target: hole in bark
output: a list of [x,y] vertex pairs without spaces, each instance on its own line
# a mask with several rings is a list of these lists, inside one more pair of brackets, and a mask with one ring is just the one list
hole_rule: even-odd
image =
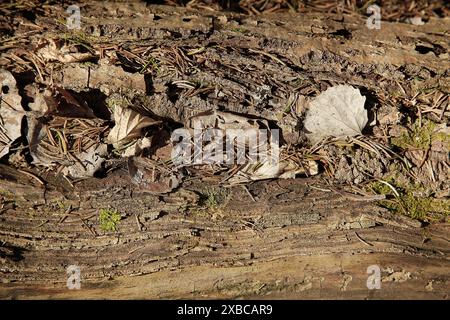
[[8,94],[9,90],[9,87],[5,85],[3,87],[2,85],[1,92],[4,94]]
[[331,34],[331,35],[336,36],[344,37],[346,39],[352,39],[352,34],[349,30],[345,29],[340,29],[332,33]]
[[445,14],[443,10],[441,9],[443,8],[435,8],[437,9],[433,9],[433,12],[440,18],[444,18],[445,16]]
[[[375,116],[375,111],[381,104],[375,92],[367,88],[363,87],[359,87],[361,94],[362,95],[366,97],[365,107],[368,113],[368,123],[370,123],[374,120]],[[373,134],[373,127],[368,125],[365,125],[367,126],[363,129],[363,133],[369,134]]]
[[446,53],[447,50],[445,48],[438,44],[431,43],[427,43],[427,45],[416,45],[415,50],[420,53],[423,54],[425,54],[431,51],[437,56],[438,56],[441,54]]
[[23,260],[23,254],[25,250],[22,248],[3,244],[0,248],[0,257],[3,258],[8,258],[13,261],[16,262]]
[[25,11],[21,11],[21,15],[28,20],[32,22],[34,22],[36,18],[36,14],[33,11],[29,10],[23,10]]
[[86,91],[77,92],[68,90],[74,97],[76,99],[81,103],[87,105],[93,111],[94,115],[102,119],[107,120],[111,120],[111,112],[107,106],[106,101],[107,96],[98,89],[90,89]]
[[189,22],[192,20],[189,18],[183,18],[182,21],[185,22]]
[[154,94],[155,90],[154,89],[153,78],[150,74],[146,74],[145,73],[144,78],[146,89],[146,95],[150,95]]
[[33,84],[35,80],[35,76],[32,71],[27,71],[25,72],[19,73],[15,73],[13,74],[15,78],[16,79],[18,92],[22,99],[21,100],[21,105],[25,111],[31,111],[27,104],[34,102],[34,98],[27,92],[26,87]]
[[181,91],[181,89],[175,85],[174,84],[170,84],[168,85],[167,94],[168,98],[174,105],[179,98],[179,95]]
[[172,36],[176,39],[182,38],[182,34],[180,32],[172,31],[170,32]]
[[166,1],[164,0],[144,0],[147,5],[152,4],[156,4],[161,5],[165,4]]
[[93,175],[93,177],[101,179],[102,178],[106,178],[107,174],[107,171],[103,163],[101,167],[101,168],[96,171]]
[[421,54],[426,54],[430,52],[433,52],[433,48],[428,47],[426,46],[420,45],[416,45],[415,50]]

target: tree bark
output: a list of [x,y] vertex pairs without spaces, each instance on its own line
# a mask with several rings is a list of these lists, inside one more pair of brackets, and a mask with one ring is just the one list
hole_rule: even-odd
[[[64,185],[42,187],[31,177],[2,165],[2,191],[14,195],[14,201],[5,204],[1,214],[0,231],[3,244],[0,297],[7,298],[233,298],[241,297],[306,298],[448,298],[448,256],[449,250],[448,225],[438,224],[423,227],[417,221],[387,212],[366,199],[335,189],[326,189],[317,178],[258,182],[247,187],[235,186],[227,190],[227,199],[214,208],[198,206],[198,186],[193,185],[167,195],[157,196],[145,193],[132,185],[129,176],[122,170],[115,171],[106,178],[78,182],[71,191]],[[117,232],[101,232],[97,213],[108,206],[116,209],[123,215]],[[69,290],[66,286],[67,278],[66,269],[70,264],[81,267],[81,290]],[[372,265],[380,266],[382,290],[369,290],[366,285],[367,268]]]
[[[374,198],[357,196],[325,184],[321,177],[257,182],[225,189],[202,180],[186,182],[177,191],[163,195],[152,195],[132,184],[126,166],[120,166],[105,177],[88,179],[73,184],[52,173],[41,174],[36,171],[31,175],[0,164],[0,191],[4,200],[0,208],[0,298],[295,298],[336,298],[367,299],[380,298],[449,299],[449,225],[442,223],[426,225],[380,208]],[[292,90],[301,91],[303,81],[315,82],[319,92],[323,85],[343,82],[364,88],[371,92],[391,94],[411,86],[407,79],[419,74],[427,83],[448,79],[449,60],[438,52],[440,47],[449,49],[438,21],[432,19],[420,29],[412,25],[383,22],[381,30],[368,30],[362,17],[312,14],[247,17],[229,13],[225,23],[220,14],[162,6],[145,6],[140,3],[94,3],[83,5],[83,12],[93,12],[98,15],[82,17],[82,31],[131,50],[152,47],[195,49],[208,48],[206,62],[190,58],[190,66],[176,65],[178,72],[153,77],[143,93],[156,114],[182,123],[190,116],[206,109],[220,108],[277,120]],[[203,81],[221,87],[226,97],[205,98],[169,90],[168,84],[178,80]],[[99,210],[112,207],[123,215],[116,232],[102,232],[98,218]],[[67,77],[71,66],[65,66],[54,74],[54,81],[67,89],[86,90],[86,81]],[[205,187],[226,193],[225,201],[206,208],[198,196]],[[70,264],[81,267],[81,290],[68,290],[66,269]],[[380,266],[382,282],[380,290],[368,290],[368,266]],[[286,138],[296,142],[295,131],[288,137],[290,123],[280,124]],[[55,24],[50,15],[37,18],[37,23]],[[417,45],[424,42],[430,49],[427,54],[416,51]],[[182,68],[197,68],[197,72],[182,74]],[[393,108],[392,101],[382,101]]]

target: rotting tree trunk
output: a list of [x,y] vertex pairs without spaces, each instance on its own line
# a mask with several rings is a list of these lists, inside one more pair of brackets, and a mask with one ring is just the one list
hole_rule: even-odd
[[[309,178],[255,183],[247,187],[235,186],[228,190],[228,200],[216,208],[196,209],[198,198],[195,185],[161,197],[147,194],[132,186],[128,175],[121,169],[103,179],[94,179],[77,183],[73,191],[66,193],[62,187],[46,189],[38,185],[27,175],[2,166],[2,188],[14,193],[14,208],[4,207],[1,214],[0,231],[2,240],[9,247],[3,247],[0,298],[206,298],[267,297],[302,298],[448,298],[449,225],[432,225],[423,227],[416,221],[384,211],[365,198],[339,191],[321,191],[320,180]],[[124,215],[117,232],[104,234],[99,228],[98,211],[110,205]],[[82,290],[67,290],[67,265],[79,265],[82,271]],[[366,284],[370,264],[381,267],[382,290],[368,290]]]
[[[323,186],[320,177],[314,178],[260,182],[228,189],[229,200],[215,208],[200,208],[197,191],[202,188],[195,182],[186,183],[176,192],[158,196],[146,193],[132,184],[125,167],[110,172],[106,178],[85,180],[70,186],[66,180],[48,174],[41,176],[45,187],[28,175],[0,165],[0,189],[6,201],[0,209],[0,277],[0,298],[335,298],[449,298],[449,224],[434,224],[426,226],[402,216],[392,214],[376,206],[373,200]],[[87,11],[105,14],[104,18],[83,18],[83,29],[128,45],[200,48],[211,47],[205,65],[191,79],[221,84],[226,98],[206,99],[184,95],[166,84],[171,81],[186,79],[179,75],[152,79],[147,98],[158,115],[181,122],[199,111],[217,107],[277,120],[293,87],[299,88],[304,81],[314,80],[321,90],[322,82],[351,84],[371,91],[392,93],[409,84],[404,80],[418,75],[431,83],[439,77],[448,78],[449,60],[435,51],[442,47],[448,49],[439,23],[433,19],[417,32],[413,25],[384,23],[381,30],[367,30],[364,19],[346,16],[289,15],[246,18],[229,16],[224,27],[213,14],[161,6],[145,7],[141,4],[108,4],[107,11],[101,8],[104,4],[94,3],[87,6]],[[98,211],[110,206],[123,214],[117,233],[105,233],[99,229]],[[68,290],[66,268],[70,265],[81,266],[82,290]],[[382,290],[368,290],[366,284],[369,265],[378,265],[382,272]],[[85,79],[68,78],[64,69],[53,78],[64,87],[79,90],[87,89]],[[431,51],[423,55],[414,49],[425,41]],[[125,18],[112,18],[116,6]],[[130,19],[130,12],[140,12],[143,16]],[[271,87],[282,88],[271,93]]]

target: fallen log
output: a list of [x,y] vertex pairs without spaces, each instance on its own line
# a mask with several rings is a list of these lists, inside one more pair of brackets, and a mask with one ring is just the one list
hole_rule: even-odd
[[[17,170],[0,164],[0,299],[43,298],[249,298],[449,299],[449,223],[435,223],[427,225],[381,208],[376,203],[377,199],[350,194],[337,185],[326,185],[321,177],[257,182],[225,188],[206,180],[187,181],[174,192],[160,195],[150,194],[132,183],[126,166],[119,166],[102,178],[93,178],[72,183],[51,172]],[[368,99],[369,107],[387,115],[397,112],[397,105],[386,97],[402,94],[407,99],[414,84],[410,78],[421,77],[423,87],[437,83],[444,88],[450,66],[449,57],[438,48],[449,48],[439,19],[432,19],[423,26],[383,22],[381,30],[367,30],[364,18],[349,15],[285,14],[251,17],[162,6],[146,6],[141,3],[94,3],[83,5],[84,12],[97,13],[82,18],[82,32],[93,37],[93,43],[114,43],[126,51],[138,48],[180,48],[189,53],[189,64],[178,64],[174,53],[174,69],[167,73],[164,66],[137,88],[125,88],[137,91],[157,116],[181,123],[198,112],[211,109],[222,109],[254,115],[278,122],[287,142],[300,142],[297,119],[283,116],[283,111],[293,90],[300,93],[319,92],[331,84],[344,83],[365,89],[368,97],[385,97],[385,100]],[[72,90],[116,90],[115,81],[89,82],[89,72],[73,73],[79,66],[65,66],[52,72],[52,81]],[[116,231],[103,231],[99,217],[101,210],[113,210],[121,216]],[[177,81],[205,83],[209,91],[221,93],[214,95],[188,94],[176,85]],[[80,267],[81,290],[68,289],[68,266]],[[53,15],[37,17],[36,23],[48,23],[47,37],[58,35]],[[381,289],[369,289],[368,282],[376,269],[380,271]],[[205,194],[213,197],[212,201],[204,201]]]

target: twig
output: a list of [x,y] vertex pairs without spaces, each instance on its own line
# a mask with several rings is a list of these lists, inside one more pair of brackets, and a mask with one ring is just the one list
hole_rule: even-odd
[[91,233],[94,237],[97,237],[97,235],[95,231],[88,225],[86,225],[88,224],[84,221],[85,220],[80,217],[79,219],[82,223]]
[[371,201],[382,200],[386,199],[386,196],[384,195],[367,195],[361,196],[355,195],[351,193],[344,191],[338,190],[334,190],[334,191],[347,199],[355,201]]
[[45,220],[45,221],[35,227],[36,228],[38,228],[44,225],[49,222],[49,220]]
[[32,173],[28,172],[24,170],[18,169],[18,171],[29,176],[30,177],[34,179],[40,184],[44,186],[45,186],[45,182],[40,178]]
[[354,233],[355,235],[358,239],[359,240],[363,243],[367,245],[368,246],[373,246],[373,244],[369,243],[363,239],[358,235],[356,231]]
[[142,231],[142,225],[140,221],[139,222],[139,218],[137,214],[135,212],[134,216],[135,216],[139,231]]

